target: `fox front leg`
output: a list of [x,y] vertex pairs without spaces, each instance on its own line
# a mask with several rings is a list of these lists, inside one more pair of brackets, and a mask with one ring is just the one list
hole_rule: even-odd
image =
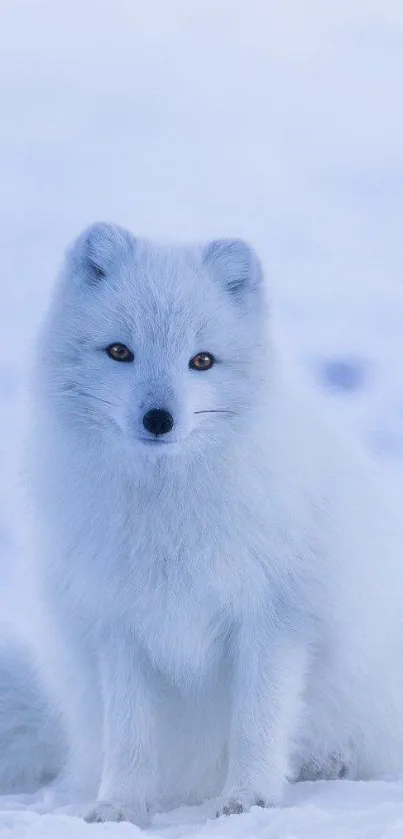
[[149,822],[152,803],[155,796],[155,775],[156,769],[154,732],[155,728],[155,712],[150,668],[134,639],[129,635],[111,635],[103,642],[100,658],[100,665],[103,699],[104,729],[103,745],[104,759],[101,781],[97,800],[86,816],[88,822],[129,821],[143,827]]
[[298,713],[306,666],[306,651],[287,634],[264,632],[264,619],[252,626],[240,627],[236,639],[232,692],[232,719],[229,749],[229,766],[227,782],[219,801],[216,815],[227,815],[245,811],[256,805],[265,807],[281,805],[288,766],[290,742],[298,720]]

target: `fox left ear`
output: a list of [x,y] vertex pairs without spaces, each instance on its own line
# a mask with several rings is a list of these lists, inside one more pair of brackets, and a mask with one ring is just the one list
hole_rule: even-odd
[[203,263],[211,268],[231,295],[241,301],[261,288],[262,281],[262,270],[259,260],[252,247],[242,239],[223,239],[210,242],[204,250],[203,257]]
[[135,247],[135,239],[130,232],[114,224],[103,222],[96,222],[89,227],[73,242],[68,251],[68,258],[75,268],[80,280],[90,286],[98,286],[102,281],[106,281],[111,270],[116,262],[121,259],[123,254],[128,252]]

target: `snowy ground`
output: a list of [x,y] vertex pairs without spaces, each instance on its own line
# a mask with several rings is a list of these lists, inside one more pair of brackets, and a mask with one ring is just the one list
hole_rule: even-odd
[[[400,0],[151,0],[2,0],[0,7],[0,245],[2,260],[0,287],[0,459],[0,546],[2,618],[6,620],[20,610],[14,573],[13,488],[20,444],[19,421],[32,338],[45,304],[62,247],[87,223],[100,218],[117,221],[144,235],[180,239],[239,234],[253,240],[267,267],[276,317],[297,358],[331,402],[338,422],[379,460],[382,479],[403,491],[403,307],[402,246],[403,172],[403,6]],[[181,812],[157,821],[152,836],[305,839],[401,839],[403,835],[403,779],[386,782],[304,784],[291,789],[284,811],[260,811],[207,824],[201,812]],[[34,799],[0,799],[0,836],[21,837],[137,836],[135,826],[89,826],[63,813],[45,814],[50,804],[43,795]]]
[[156,817],[152,830],[145,832],[132,825],[87,825],[78,819],[59,811],[48,813],[49,806],[43,798],[29,809],[25,808],[26,800],[20,804],[15,799],[3,800],[0,812],[0,834],[14,839],[47,837],[45,839],[103,839],[103,835],[111,839],[186,839],[259,839],[348,839],[400,839],[403,835],[403,783],[390,782],[363,783],[341,781],[299,784],[290,790],[284,809],[268,811],[254,808],[250,813],[217,820],[208,819],[201,808],[183,809],[169,815]]

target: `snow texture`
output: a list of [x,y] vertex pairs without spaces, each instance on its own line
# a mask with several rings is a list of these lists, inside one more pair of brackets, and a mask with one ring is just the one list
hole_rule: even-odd
[[[400,0],[281,1],[165,0],[97,0],[2,0],[0,7],[0,244],[3,262],[0,284],[0,463],[0,604],[3,623],[12,623],[22,613],[16,558],[18,551],[14,493],[21,442],[20,423],[33,337],[44,309],[62,249],[86,224],[102,218],[120,223],[140,235],[178,239],[204,239],[240,235],[252,241],[267,267],[274,315],[296,358],[331,404],[337,423],[378,459],[380,478],[400,494],[403,481],[403,310],[401,224],[403,205],[403,8]],[[149,835],[281,839],[400,839],[403,835],[403,778],[370,782],[317,782],[290,787],[286,807],[208,822],[201,808],[157,818]],[[17,839],[43,837],[137,836],[140,830],[131,825],[86,825],[45,792],[36,795],[0,798],[0,835]]]

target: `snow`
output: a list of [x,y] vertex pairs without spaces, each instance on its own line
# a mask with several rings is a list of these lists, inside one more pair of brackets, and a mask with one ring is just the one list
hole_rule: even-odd
[[45,837],[52,839],[63,839],[67,836],[76,839],[107,836],[113,839],[141,837],[145,839],[178,839],[196,837],[200,839],[290,839],[366,839],[400,839],[403,834],[403,779],[400,783],[391,781],[365,782],[320,782],[299,784],[290,788],[284,809],[263,810],[256,807],[246,814],[211,820],[202,808],[183,808],[170,814],[156,816],[151,830],[145,831],[126,823],[117,824],[88,825],[78,818],[66,813],[67,808],[60,808],[48,813],[49,803],[38,797],[30,806],[16,797],[2,800],[0,814],[0,834],[15,839]]
[[255,808],[248,814],[217,820],[208,819],[202,808],[184,808],[171,814],[156,817],[152,830],[145,832],[132,825],[87,825],[77,818],[68,814],[61,808],[50,815],[44,802],[36,800],[36,811],[25,807],[23,802],[5,798],[0,813],[0,834],[19,838],[23,836],[61,838],[67,836],[77,838],[107,835],[113,837],[133,837],[138,836],[171,839],[178,839],[183,836],[210,839],[257,837],[264,839],[310,839],[314,838],[339,839],[345,836],[354,839],[377,839],[381,837],[396,839],[402,837],[403,823],[402,784],[392,782],[362,783],[344,781],[304,783],[291,788],[284,809],[268,811]]
[[[21,441],[20,423],[32,342],[63,247],[86,223],[102,218],[117,221],[142,235],[179,239],[241,234],[254,242],[267,266],[275,316],[296,357],[329,401],[339,424],[378,459],[380,478],[401,492],[403,474],[403,306],[401,228],[403,201],[403,7],[400,0],[303,0],[247,0],[147,0],[147,4],[126,0],[2,0],[0,7],[0,245],[2,256],[0,327],[2,350],[0,361],[0,556],[2,580],[1,604],[3,621],[12,620],[20,607],[14,570],[16,543],[14,487]],[[285,809],[252,813],[209,822],[202,811],[184,811],[157,818],[150,835],[170,837],[262,837],[281,839],[399,838],[403,836],[403,778],[362,783],[336,782],[297,785],[289,790]],[[57,807],[45,793],[34,797],[0,798],[0,836],[17,837],[136,836],[139,830],[131,825],[87,825]]]

